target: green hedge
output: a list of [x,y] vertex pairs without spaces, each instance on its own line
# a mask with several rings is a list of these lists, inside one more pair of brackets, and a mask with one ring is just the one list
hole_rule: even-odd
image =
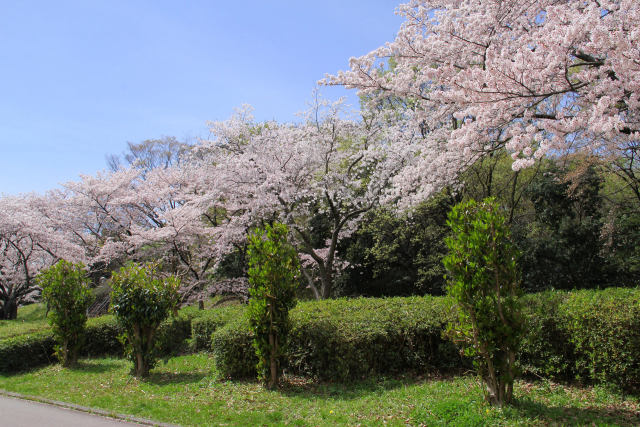
[[571,293],[564,304],[559,307],[558,316],[571,341],[577,355],[575,362],[575,377],[594,382],[605,382],[619,386],[622,390],[640,392],[640,289],[611,288],[601,292],[583,291]]
[[58,361],[54,355],[54,347],[56,343],[52,331],[16,336],[6,339],[0,340],[0,372],[5,373],[20,371],[47,364]]
[[521,370],[525,375],[533,377],[541,377],[558,380],[568,380],[575,377],[574,363],[576,359],[575,349],[569,338],[568,332],[558,317],[558,310],[566,301],[569,296],[568,292],[551,291],[535,294],[528,294],[523,297],[522,305],[525,322],[525,331],[518,358]]
[[[373,374],[393,373],[408,370],[444,370],[469,367],[450,343],[443,341],[441,334],[451,313],[446,310],[444,297],[412,297],[408,298],[333,300],[300,303],[291,312],[292,328],[287,369],[290,373],[307,375],[326,380],[347,380],[361,378]],[[527,327],[520,353],[520,367],[525,375],[562,380],[580,380],[586,383],[610,383],[628,391],[640,391],[640,289],[610,288],[603,290],[560,292],[553,291],[523,296],[523,310]],[[252,335],[246,319],[236,312],[236,317],[213,333],[212,346],[217,368],[222,375],[229,377],[255,376],[256,359],[251,346]]]
[[[393,373],[408,370],[445,370],[467,366],[453,346],[440,337],[449,315],[442,297],[412,297],[407,298],[332,300],[299,303],[291,312],[292,326],[287,372],[329,380],[351,380],[378,373]],[[523,307],[527,328],[520,355],[520,366],[525,375],[564,380],[578,379],[587,383],[607,382],[628,391],[640,391],[640,289],[610,288],[601,291],[547,292],[523,296]],[[245,306],[232,306],[205,311],[181,310],[179,318],[164,322],[158,335],[160,352],[167,355],[185,350],[191,334],[191,349],[201,350],[210,341],[218,372],[229,377],[254,376],[257,360],[251,343],[252,335],[244,314]],[[18,336],[0,340],[0,372],[5,373],[28,369],[55,361],[53,354],[54,340],[50,330]],[[117,338],[121,333],[112,315],[89,320],[83,356],[120,355],[123,349]]]
[[[287,371],[296,374],[306,375],[325,380],[348,380],[362,378],[374,373],[391,373],[417,369],[436,369],[443,370],[464,366],[453,345],[443,340],[441,334],[448,317],[443,299],[434,297],[413,297],[409,298],[331,300],[301,303],[290,312],[292,324]],[[254,376],[256,359],[251,346],[252,334],[244,315],[238,317],[213,333],[212,348],[218,370],[222,375],[231,377]]]
[[[39,333],[15,336],[7,339],[0,340],[0,372],[7,373],[25,370],[55,362],[54,351],[55,340],[51,331],[47,330]],[[92,357],[108,355],[122,355],[123,351],[122,345],[118,338],[124,331],[117,325],[115,317],[110,314],[96,318],[88,319],[84,343],[80,354],[85,357]],[[157,335],[159,354],[165,356],[176,354],[186,349],[186,344],[191,335],[191,323],[193,318],[198,315],[197,311],[188,311],[183,311],[175,318],[167,320],[161,325]]]
[[230,320],[243,315],[246,306],[242,305],[231,305],[203,311],[201,311],[202,314],[193,320],[191,324],[191,334],[192,336],[190,345],[192,351],[209,351],[211,348],[211,341],[213,332],[217,329],[227,324]]
[[520,357],[522,370],[526,374],[562,380],[579,380],[589,383],[607,383],[617,386],[626,391],[640,392],[640,288],[609,288],[604,290],[587,290],[567,292],[547,292],[525,296],[523,305],[528,326]]
[[253,334],[250,328],[248,318],[243,311],[242,315],[236,317],[232,319],[225,325],[215,330],[211,339],[211,347],[218,372],[227,377],[236,378],[257,377],[257,372],[256,368],[258,360],[252,344]]

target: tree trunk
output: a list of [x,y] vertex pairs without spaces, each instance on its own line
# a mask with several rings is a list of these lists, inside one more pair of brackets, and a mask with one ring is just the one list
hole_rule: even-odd
[[273,320],[274,302],[272,301],[269,305],[270,326],[269,333],[269,342],[270,352],[269,356],[270,362],[270,378],[267,385],[267,388],[272,389],[276,387],[278,383],[278,377],[277,354],[277,338],[274,329]]
[[269,343],[271,348],[270,355],[270,378],[268,384],[266,388],[273,389],[277,386],[278,380],[278,374],[276,354],[277,350],[277,340],[272,330],[269,335]]
[[328,269],[323,272],[320,272],[321,290],[321,299],[329,299],[331,295],[332,289],[332,276]]
[[4,301],[3,309],[0,313],[1,314],[0,318],[8,320],[15,320],[17,317],[18,304],[13,299],[9,299]]
[[133,343],[132,342],[133,349],[135,356],[135,364],[134,371],[136,377],[141,378],[148,376],[148,369],[145,362],[144,353],[145,349],[144,336],[144,332],[139,325],[135,324],[133,328],[134,332]]

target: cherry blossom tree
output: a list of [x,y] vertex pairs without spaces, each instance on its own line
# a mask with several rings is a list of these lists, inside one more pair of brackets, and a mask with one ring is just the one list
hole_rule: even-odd
[[[196,149],[202,156],[202,176],[210,181],[201,186],[215,188],[213,195],[205,191],[200,206],[220,206],[227,218],[215,229],[215,240],[221,253],[230,251],[240,242],[245,242],[248,229],[265,222],[279,221],[285,223],[292,232],[291,238],[301,257],[303,272],[312,291],[316,298],[328,298],[332,293],[336,268],[340,266],[337,251],[338,242],[354,231],[356,223],[362,215],[378,204],[389,181],[403,163],[403,152],[394,152],[394,146],[388,143],[393,134],[402,135],[402,129],[390,125],[378,117],[366,117],[363,121],[357,122],[341,118],[341,103],[330,104],[319,100],[299,124],[283,124],[274,122],[254,123],[248,109],[240,110],[230,121],[211,123],[214,139],[202,142]],[[323,224],[318,228],[318,219]]]
[[581,151],[606,158],[637,189],[640,130],[640,3],[635,0],[489,0],[413,0],[398,7],[397,12],[406,18],[394,40],[364,56],[350,59],[350,70],[326,78],[323,82],[355,88],[372,100],[393,96],[407,100],[413,107],[408,112],[415,130],[424,137],[414,163],[404,171],[398,181],[406,194],[420,184],[419,196],[427,195],[454,178],[459,171],[483,154],[505,147],[512,153],[514,171],[529,166],[544,155]]
[[92,253],[94,264],[117,264],[129,260],[150,260],[159,261],[173,273],[179,273],[187,284],[203,281],[206,271],[214,265],[214,258],[208,248],[212,246],[204,213],[191,205],[186,205],[187,198],[194,189],[192,183],[196,181],[193,174],[195,170],[187,165],[171,164],[146,167],[131,166],[106,173],[100,173],[95,176],[83,176],[80,182],[69,182],[64,186],[74,194],[72,205],[82,219],[82,229],[91,237],[90,241],[97,242],[95,249]]
[[63,213],[62,200],[59,193],[49,193],[43,196],[33,194],[0,198],[0,318],[15,319],[19,304],[33,301],[40,293],[40,289],[33,280],[40,270],[50,266],[62,258],[77,262],[86,261],[84,248],[79,245],[70,229],[62,225],[58,218]]

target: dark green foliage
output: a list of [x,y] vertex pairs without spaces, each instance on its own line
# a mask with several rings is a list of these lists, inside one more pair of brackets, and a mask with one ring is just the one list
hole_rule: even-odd
[[289,311],[295,304],[295,296],[300,270],[297,252],[287,241],[288,229],[284,224],[275,223],[262,229],[258,229],[249,235],[248,257],[249,261],[249,296],[248,315],[251,328],[254,333],[253,343],[259,361],[257,370],[259,377],[270,388],[275,387],[281,374],[282,364],[287,344],[287,335],[290,328]]
[[446,222],[447,214],[454,203],[454,197],[445,189],[439,194],[420,204],[409,212],[401,214],[389,209],[381,209],[370,212],[361,223],[357,232],[343,244],[340,250],[352,266],[344,273],[342,294],[350,295],[383,296],[422,295],[426,294],[439,295],[444,294],[444,268],[441,261],[446,252],[444,238],[449,232]]
[[570,380],[575,376],[574,363],[576,356],[574,347],[571,343],[567,330],[563,326],[558,317],[559,307],[564,304],[569,295],[569,292],[555,291],[548,291],[535,294],[529,294],[522,297],[521,302],[525,324],[525,332],[521,343],[518,361],[521,370],[524,374],[538,378],[542,377],[557,380]]
[[640,210],[634,210],[633,207],[624,207],[613,212],[610,216],[609,223],[605,225],[604,234],[604,250],[608,256],[608,260],[612,274],[610,281],[618,281],[612,284],[630,285],[640,286]]
[[247,259],[246,246],[237,246],[235,250],[225,255],[218,264],[215,271],[215,275],[219,277],[229,278],[246,277],[247,271],[248,270]]
[[47,331],[33,334],[20,335],[5,339],[0,341],[0,372],[4,373],[8,373],[26,370],[53,362],[57,359],[54,355],[56,341],[52,332]]
[[159,326],[170,314],[176,312],[179,301],[178,290],[180,283],[176,277],[160,278],[154,265],[148,264],[140,266],[133,264],[129,264],[112,275],[111,309],[118,321],[125,331],[123,337],[126,347],[127,353],[134,364],[134,375],[140,377],[146,377],[156,361],[156,353],[157,349],[156,334]]
[[225,325],[234,318],[244,316],[246,310],[246,306],[237,305],[233,305],[204,311],[202,315],[192,320],[191,325],[192,332],[191,350],[196,351],[207,351],[211,349],[211,342],[212,334],[219,328]]
[[454,234],[445,240],[450,253],[442,260],[448,272],[447,295],[457,309],[458,318],[447,327],[447,335],[464,350],[465,355],[472,357],[479,375],[487,386],[487,399],[491,404],[502,405],[511,401],[515,376],[515,359],[523,331],[519,300],[519,280],[516,262],[517,252],[511,243],[509,229],[497,203],[491,197],[481,202],[472,200],[455,205],[449,215],[448,224]]
[[578,175],[574,173],[572,187],[566,176],[568,171],[552,166],[534,180],[528,189],[527,194],[534,206],[533,220],[516,226],[518,245],[523,255],[521,260],[524,285],[528,290],[591,288],[608,283],[612,274],[609,270],[601,236],[603,199],[599,192],[602,185],[602,177],[598,175],[593,167],[588,167]]
[[83,339],[87,318],[86,311],[92,300],[92,295],[89,289],[89,280],[83,265],[76,265],[61,259],[59,262],[47,269],[40,272],[37,278],[38,283],[42,288],[42,296],[50,310],[49,319],[55,337],[57,342],[56,351],[57,356],[64,366],[70,366],[76,364]]
[[[290,313],[292,326],[287,361],[287,372],[312,376],[319,379],[344,381],[358,379],[377,373],[395,373],[416,369],[447,370],[464,366],[454,346],[442,339],[442,331],[450,318],[443,299],[432,297],[415,297],[409,298],[328,300],[299,303]],[[255,375],[255,355],[251,355],[250,346],[253,336],[246,318],[239,316],[213,333],[212,348],[217,368],[225,377],[246,377]]]

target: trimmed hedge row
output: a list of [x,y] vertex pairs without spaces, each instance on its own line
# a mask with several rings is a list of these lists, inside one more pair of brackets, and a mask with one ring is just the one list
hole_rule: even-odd
[[[452,344],[442,339],[442,330],[453,314],[446,309],[446,300],[440,297],[413,297],[408,298],[333,300],[300,303],[291,312],[292,328],[287,369],[290,373],[308,375],[325,380],[351,380],[374,374],[392,373],[407,370],[442,370],[469,367],[469,360],[463,360]],[[547,292],[527,295],[522,299],[527,331],[521,348],[520,366],[524,374],[563,380],[578,379],[586,383],[607,382],[628,391],[640,391],[640,289],[610,288],[602,291]],[[257,360],[251,344],[252,334],[245,316],[237,315],[223,326],[219,325],[212,336],[211,345],[218,371],[226,377],[254,377]]]
[[[453,314],[447,310],[445,298],[440,297],[412,297],[407,298],[332,300],[299,303],[291,312],[292,326],[287,371],[326,380],[351,380],[374,374],[396,373],[406,370],[446,370],[469,366],[452,344],[442,339],[442,331]],[[587,383],[604,382],[616,385],[627,391],[640,391],[640,288],[611,288],[600,291],[548,292],[523,296],[523,303],[526,331],[519,358],[523,374],[561,380],[580,380]],[[158,335],[160,353],[166,355],[184,351],[188,342],[192,350],[201,350],[210,345],[218,371],[226,377],[254,377],[257,362],[248,321],[244,314],[245,306],[229,306],[205,311],[181,310],[179,318],[164,322]],[[0,340],[0,372],[7,373],[56,362],[53,356],[54,340],[50,330]],[[117,337],[122,333],[112,315],[89,320],[83,356],[117,355],[123,352]]]
[[[8,339],[0,340],[0,372],[7,373],[25,370],[56,362],[54,355],[55,340],[51,331],[47,330],[39,333],[15,336]],[[88,320],[85,338],[80,355],[86,357],[92,357],[108,355],[120,355],[124,352],[122,345],[118,338],[123,332],[112,314]],[[189,311],[166,321],[161,325],[157,336],[159,353],[163,355],[172,355],[184,350],[187,340],[191,334],[191,322],[195,312]]]
[[[374,373],[394,373],[407,370],[424,369],[447,370],[465,365],[453,345],[442,338],[442,331],[449,318],[443,297],[411,297],[409,298],[330,300],[299,303],[291,312],[292,329],[290,335],[288,364],[286,368],[289,373],[311,376],[324,380],[337,380],[342,381],[361,378]],[[214,332],[211,342],[217,368],[223,375],[231,377],[254,376],[257,360],[251,345],[252,334],[245,316],[239,316]]]
[[33,334],[29,334],[16,336],[6,339],[0,341],[0,372],[6,373],[24,370],[58,361],[54,355],[54,347],[56,343],[52,333],[48,331]]
[[243,316],[246,307],[242,305],[231,305],[203,311],[200,316],[194,318],[191,324],[191,334],[192,336],[190,346],[192,351],[209,351],[211,348],[211,338],[214,331],[223,326],[233,319]]
[[640,288],[609,288],[601,291],[590,290],[567,292],[548,292],[524,297],[525,314],[528,324],[528,330],[521,351],[521,363],[523,372],[556,379],[567,380],[575,379],[592,383],[610,383],[626,391],[640,392]]

